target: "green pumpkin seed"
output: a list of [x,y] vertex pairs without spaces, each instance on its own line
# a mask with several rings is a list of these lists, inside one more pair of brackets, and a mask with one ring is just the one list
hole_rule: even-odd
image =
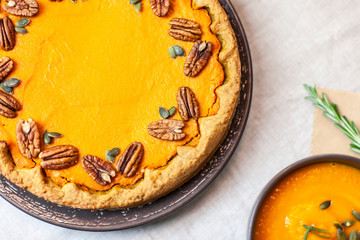
[[114,148],[106,151],[106,155],[113,156],[113,157],[117,156],[120,152],[120,149],[118,148]]
[[171,117],[175,114],[176,110],[176,109],[174,106],[172,107],[168,110],[169,113],[169,117]]
[[139,3],[134,4],[134,7],[135,11],[139,13],[141,11],[142,7],[142,6],[141,2],[137,2]]
[[351,219],[349,219],[345,221],[341,224],[346,227],[350,227],[355,224],[355,220]]
[[168,50],[170,57],[174,58],[175,60],[176,56],[176,53],[174,48],[173,47],[169,47]]
[[177,45],[174,45],[173,47],[177,56],[185,56],[185,52],[184,52],[183,48]]
[[48,136],[52,138],[58,138],[64,136],[62,134],[55,132],[48,132]]
[[339,229],[343,230],[343,226],[338,222],[336,222],[338,221],[334,222],[334,226],[338,229]]
[[330,207],[331,203],[331,201],[329,200],[327,201],[326,201],[320,204],[319,208],[322,210],[324,210]]
[[115,157],[114,156],[106,155],[105,155],[107,160],[112,163],[114,163],[115,159]]
[[0,84],[0,87],[6,92],[10,94],[13,94],[13,88],[17,86],[20,82],[20,80],[16,78],[12,78],[8,79]]
[[44,142],[46,145],[47,145],[51,143],[52,138],[48,135],[48,131],[46,129],[43,136]]
[[120,149],[118,148],[112,148],[114,149],[107,150],[105,153],[105,155],[106,159],[112,163],[114,163],[115,159],[116,156],[120,153]]
[[13,94],[13,89],[12,88],[5,85],[3,81],[0,85],[1,88],[6,92],[10,94]]
[[360,221],[360,213],[356,210],[352,210],[352,214],[355,218],[356,220]]
[[21,34],[25,34],[29,32],[24,28],[22,27],[15,27],[15,31]]
[[136,4],[142,1],[140,0],[130,0],[130,4]]
[[120,148],[114,148],[112,149],[106,150],[105,155],[106,159],[113,163],[115,161],[115,157],[120,153]]
[[359,232],[358,232],[354,230],[353,230],[350,235],[349,238],[349,240],[360,240],[360,236]]
[[51,143],[52,142],[52,138],[58,138],[64,136],[60,133],[56,132],[48,132],[46,129],[43,136],[44,142],[47,145]]
[[5,86],[13,88],[14,87],[18,86],[20,82],[21,81],[17,78],[10,78],[3,82],[3,83]]
[[22,28],[26,26],[30,23],[30,20],[25,18],[21,19],[20,20],[16,22],[16,26]]
[[164,119],[167,119],[170,115],[168,111],[164,108],[163,107],[159,107],[159,112],[160,116]]
[[347,240],[346,234],[345,234],[343,230],[339,229],[337,231],[337,239],[340,240]]

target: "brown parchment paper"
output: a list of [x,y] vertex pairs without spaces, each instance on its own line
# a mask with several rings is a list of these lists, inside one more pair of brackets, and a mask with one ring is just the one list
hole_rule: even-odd
[[[334,153],[350,155],[360,158],[360,154],[357,154],[350,150],[350,140],[341,130],[337,128],[331,120],[324,116],[320,109],[316,108],[315,110],[314,119],[313,129],[312,144],[311,154],[314,155],[319,154]],[[318,92],[320,95],[323,91],[326,94],[330,102],[337,104],[339,111],[340,115],[345,115],[349,121],[354,121],[354,122],[360,131],[360,93],[346,92],[334,90],[324,89],[319,89]]]

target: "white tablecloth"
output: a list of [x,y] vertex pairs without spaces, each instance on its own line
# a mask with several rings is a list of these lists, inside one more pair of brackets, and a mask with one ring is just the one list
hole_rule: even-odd
[[0,198],[0,239],[47,239],[105,240],[120,239],[142,240],[197,239],[246,239],[247,224],[251,209],[256,198],[266,183],[279,171],[291,163],[310,154],[313,117],[313,106],[302,98],[307,94],[301,84],[316,84],[320,87],[348,91],[360,92],[360,49],[360,1],[329,1],[325,0],[309,1],[298,0],[294,1],[280,0],[276,1],[232,0],[245,28],[251,48],[254,70],[254,91],[250,117],[243,137],[234,155],[224,170],[212,185],[196,199],[181,210],[167,218],[152,224],[128,230],[98,233],[70,230],[48,224],[27,215]]

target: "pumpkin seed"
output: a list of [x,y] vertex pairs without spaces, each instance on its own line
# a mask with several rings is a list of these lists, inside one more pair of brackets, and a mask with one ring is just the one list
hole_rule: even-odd
[[140,0],[130,0],[130,4],[136,4],[142,1]]
[[48,132],[46,129],[43,136],[44,142],[46,145],[50,144],[52,139],[51,138],[48,134]]
[[331,203],[331,201],[329,200],[327,201],[326,201],[320,204],[319,208],[322,210],[324,210],[330,207]]
[[346,234],[345,234],[343,230],[339,229],[337,231],[337,239],[340,240],[347,240]]
[[350,227],[355,224],[355,220],[351,219],[349,219],[345,221],[341,224],[346,227]]
[[338,221],[334,222],[334,226],[338,229],[339,229],[343,230],[343,226],[338,222],[336,222]]
[[349,238],[349,240],[360,240],[360,236],[359,232],[358,232],[354,230],[353,230],[350,235]]
[[3,81],[0,85],[1,88],[6,92],[10,94],[13,94],[13,88],[9,87],[4,84],[4,83]]
[[183,48],[177,45],[174,45],[173,47],[177,56],[185,56],[185,52],[184,52]]
[[20,80],[16,78],[11,78],[7,79],[7,80],[3,82],[5,86],[12,88],[18,86],[18,85],[20,82]]
[[355,218],[356,220],[360,221],[360,213],[356,210],[352,210],[352,214]]
[[105,156],[107,160],[113,163],[114,163],[115,159],[116,156],[120,153],[120,149],[118,148],[115,148],[108,150],[105,152]]
[[139,3],[134,4],[134,8],[136,12],[140,12],[142,8],[142,6],[141,2],[137,2]]
[[107,150],[105,153],[106,158],[111,162],[113,163],[115,159],[116,156],[120,153],[120,149],[118,148],[112,148],[114,149]]
[[107,160],[112,163],[114,163],[115,159],[115,157],[114,156],[106,155],[108,154],[105,155]]
[[15,27],[15,31],[21,34],[25,34],[29,32],[24,28],[22,27]]
[[48,132],[46,129],[43,136],[44,142],[47,145],[51,143],[52,142],[52,138],[56,138],[64,136],[63,135],[59,133],[55,132]]
[[25,18],[21,19],[20,20],[16,22],[16,26],[22,28],[26,26],[30,23],[30,20]]
[[20,80],[16,78],[12,78],[8,79],[0,84],[0,87],[6,92],[10,94],[13,94],[13,88],[17,86],[20,82]]
[[111,156],[116,157],[120,152],[120,148],[115,148],[107,150],[105,154]]
[[169,117],[170,115],[168,111],[164,108],[163,107],[159,107],[159,113],[161,117],[165,119]]
[[176,53],[174,48],[173,47],[169,47],[168,50],[170,57],[174,58],[175,60],[176,56]]
[[48,136],[52,138],[58,138],[64,136],[62,134],[55,132],[48,132]]
[[169,116],[170,117],[171,117],[175,114],[176,110],[176,109],[174,106],[172,107],[168,110]]

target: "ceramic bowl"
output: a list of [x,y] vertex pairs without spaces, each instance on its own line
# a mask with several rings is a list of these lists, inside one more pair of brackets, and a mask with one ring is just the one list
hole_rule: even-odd
[[353,157],[345,155],[335,154],[324,154],[322,155],[317,155],[305,158],[294,163],[287,167],[281,171],[274,177],[270,181],[264,188],[258,197],[253,207],[250,217],[248,227],[247,239],[250,240],[254,239],[255,221],[256,223],[257,216],[260,211],[263,204],[267,197],[271,191],[279,182],[290,174],[299,169],[303,167],[308,166],[314,164],[326,162],[333,162],[350,165],[350,166],[355,167],[360,169],[360,159]]

